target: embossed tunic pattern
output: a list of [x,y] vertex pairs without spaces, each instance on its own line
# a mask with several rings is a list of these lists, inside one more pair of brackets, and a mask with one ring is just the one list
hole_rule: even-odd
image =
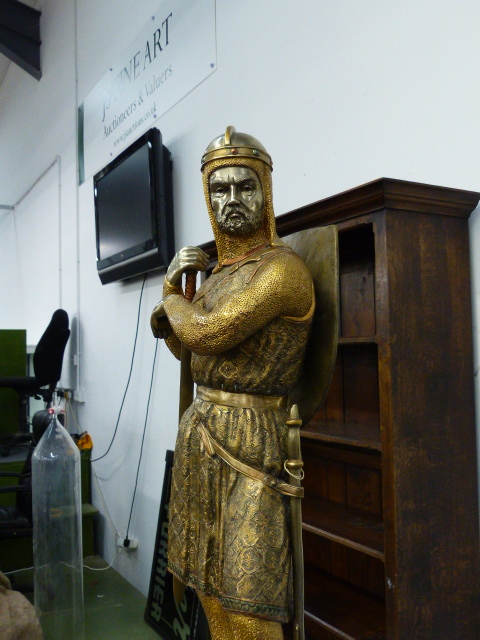
[[[169,530],[169,569],[183,581],[205,594],[217,597],[225,608],[281,621],[289,618],[289,584],[290,564],[288,499],[257,481],[238,473],[217,456],[208,455],[196,425],[201,422],[215,440],[240,461],[277,477],[284,477],[283,464],[287,456],[287,412],[282,408],[260,410],[220,405],[197,397],[182,418],[175,451]],[[203,386],[224,391],[269,396],[286,396],[298,377],[311,321],[298,322],[277,318],[233,348],[218,355],[192,355],[192,371],[195,382]],[[289,249],[283,247],[269,247],[259,254],[213,274],[201,287],[192,303],[210,311],[226,297],[244,289],[264,262]]]

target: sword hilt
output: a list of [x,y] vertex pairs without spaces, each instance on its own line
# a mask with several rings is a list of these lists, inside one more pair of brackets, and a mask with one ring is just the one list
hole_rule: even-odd
[[196,270],[187,270],[185,273],[185,299],[188,301],[192,301],[196,291]]
[[299,487],[304,475],[303,468],[304,464],[301,457],[300,438],[300,429],[302,422],[299,416],[298,406],[295,404],[291,406],[289,418],[285,421],[289,429],[287,447],[288,457],[283,466],[292,479],[292,483]]
[[293,404],[290,409],[290,412],[289,417],[286,422],[286,424],[290,427],[298,428],[302,425],[302,421],[299,415],[298,406],[297,404]]

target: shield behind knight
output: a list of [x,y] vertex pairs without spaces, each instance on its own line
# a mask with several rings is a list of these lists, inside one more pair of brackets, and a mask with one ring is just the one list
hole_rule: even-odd
[[314,281],[316,304],[311,333],[307,347],[302,371],[299,381],[290,393],[290,404],[297,404],[303,424],[306,425],[322,405],[327,394],[336,361],[338,338],[339,310],[339,283],[338,234],[335,226],[326,226],[298,232],[281,239],[287,244],[300,256],[310,270]]

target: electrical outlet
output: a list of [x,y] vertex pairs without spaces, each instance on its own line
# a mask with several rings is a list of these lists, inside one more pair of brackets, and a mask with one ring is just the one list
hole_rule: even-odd
[[122,537],[123,536],[117,536],[117,547],[123,548],[127,550],[136,550],[138,547],[138,540],[133,538],[128,538],[128,541],[127,539]]
[[85,402],[85,393],[84,389],[77,389],[73,391],[73,399],[78,402],[81,403]]

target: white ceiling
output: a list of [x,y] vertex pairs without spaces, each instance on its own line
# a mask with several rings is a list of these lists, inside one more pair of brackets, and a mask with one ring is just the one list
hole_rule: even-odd
[[[0,86],[4,80],[10,64],[12,63],[9,58],[3,54],[0,53]],[[41,10],[39,6],[41,0],[19,0],[24,4],[31,7]]]

